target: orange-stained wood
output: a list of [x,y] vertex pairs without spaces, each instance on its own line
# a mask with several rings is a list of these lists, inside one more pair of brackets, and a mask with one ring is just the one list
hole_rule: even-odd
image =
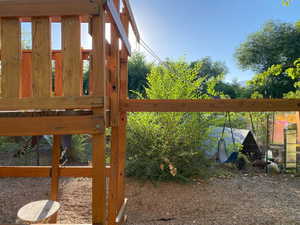
[[51,96],[52,69],[51,62],[51,47],[50,22],[48,17],[34,17],[32,20],[32,37],[33,41],[32,60],[32,73],[33,97],[44,97]]
[[62,42],[64,55],[63,58],[63,90],[64,96],[80,96],[82,92],[82,71],[81,48],[81,40],[80,21],[78,16],[69,16],[62,18]]
[[59,135],[72,134],[100,134],[104,132],[104,118],[100,116],[50,116],[48,117],[26,117],[4,118],[0,118],[0,136],[35,136],[49,134]]
[[104,11],[102,7],[101,8],[101,12],[99,16],[96,16],[92,17],[91,24],[91,29],[93,45],[93,49],[92,54],[90,66],[91,67],[90,76],[90,87],[89,87],[91,96],[92,95],[99,96],[104,96],[106,92],[105,90],[105,86],[104,84],[106,79],[105,62],[105,47],[106,43],[105,38],[105,30],[104,15]]
[[94,107],[104,108],[104,101],[103,97],[85,96],[81,96],[79,97],[46,97],[24,98],[20,99],[16,98],[6,98],[0,99],[0,111],[4,111],[27,110],[43,110],[56,109],[54,110],[61,109],[90,109]]
[[7,97],[16,98],[20,97],[20,86],[21,78],[20,80],[21,72],[21,30],[20,23],[18,18],[2,18],[1,22],[2,24],[1,40],[2,44],[1,43],[2,48],[1,53],[2,51],[1,64],[2,68],[1,81],[1,97]]
[[[125,170],[126,148],[126,132],[127,116],[127,112],[120,112],[119,117],[119,141],[118,146],[119,144],[118,170],[117,186],[118,198],[118,211],[120,211],[122,207],[125,197]],[[128,98],[128,54],[126,50],[122,44],[121,52],[120,73],[120,93],[119,98],[125,100]],[[121,17],[125,30],[127,36],[129,32],[129,20],[128,16],[127,11],[122,11]]]
[[[53,139],[52,155],[52,159],[51,178],[51,192],[50,197],[51,195],[51,200],[56,201],[58,201],[59,183],[59,164],[60,156],[61,136],[54,136]],[[51,217],[50,220],[51,223],[56,223],[57,221],[57,213]]]
[[62,67],[62,62],[63,54],[61,53],[57,53],[54,55],[55,65],[55,85],[54,83],[55,89],[55,96],[63,96],[63,84]]
[[56,201],[58,200],[59,179],[59,164],[60,154],[61,140],[61,136],[60,136],[54,135],[56,136],[53,136],[52,156],[52,161],[51,166],[52,164],[51,175],[51,200]]
[[45,16],[52,16],[73,15],[97,15],[99,12],[98,7],[99,9],[99,4],[94,1],[80,0],[21,0],[0,0],[0,17],[13,17],[11,16],[20,17]]
[[32,60],[31,53],[23,53],[22,56],[22,67],[21,86],[21,97],[31,97],[32,95]]
[[[115,26],[111,26],[111,55],[109,64],[111,64],[110,69],[111,75],[110,79],[111,91],[110,95],[111,103],[111,157],[111,178],[109,181],[109,190],[108,221],[109,224],[114,224],[117,216],[118,210],[118,195],[119,197],[118,188],[119,154],[119,94],[119,90],[120,84],[119,80],[120,72],[120,64],[119,37],[118,32]],[[120,1],[118,0],[114,0],[114,6],[119,13]]]
[[93,168],[92,173],[93,177],[92,184],[92,219],[94,224],[105,224],[105,215],[106,189],[105,166],[105,138],[104,134],[100,134],[96,135],[92,135],[92,148],[93,154],[92,159],[93,157],[92,164]]
[[120,104],[121,111],[126,112],[274,112],[278,111],[283,112],[294,112],[300,110],[300,99],[221,99],[217,100],[213,99],[200,99],[196,100],[122,100]]
[[[51,167],[49,166],[0,166],[0,177],[51,177]],[[59,176],[64,177],[83,177],[92,178],[92,174],[93,170],[92,167],[79,167],[81,166],[74,167],[69,166],[67,167],[59,167]],[[105,176],[108,177],[110,176],[110,168],[108,165],[105,169]]]

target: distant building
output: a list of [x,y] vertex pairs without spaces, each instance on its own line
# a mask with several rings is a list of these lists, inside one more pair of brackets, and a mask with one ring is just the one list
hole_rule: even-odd
[[273,130],[270,135],[271,135],[270,139],[273,144],[279,144],[283,145],[284,143],[284,130],[291,124],[297,124],[298,135],[297,136],[297,142],[300,143],[300,117],[299,112],[293,113],[276,113],[275,117],[274,126]]

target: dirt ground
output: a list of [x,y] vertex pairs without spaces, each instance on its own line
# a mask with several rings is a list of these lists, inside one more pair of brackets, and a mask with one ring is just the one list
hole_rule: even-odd
[[[289,175],[267,176],[260,174],[253,175],[237,174],[229,178],[212,178],[207,181],[200,181],[190,184],[165,183],[154,185],[150,183],[142,183],[128,178],[126,187],[129,204],[127,209],[128,215],[128,224],[187,225],[193,224],[214,225],[300,225],[300,178],[294,178]],[[13,179],[0,179],[0,223],[15,223],[17,211],[23,205],[31,201],[49,198],[50,179],[23,178]],[[60,198],[62,205],[58,219],[58,223],[91,223],[91,180],[86,178],[79,179],[62,179],[60,185]]]

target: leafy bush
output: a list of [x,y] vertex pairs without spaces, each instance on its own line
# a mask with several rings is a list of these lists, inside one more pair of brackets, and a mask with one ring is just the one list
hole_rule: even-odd
[[[206,177],[209,171],[210,162],[205,156],[203,152],[210,148],[205,143],[208,138],[209,126],[213,118],[212,113],[130,113],[128,119],[128,129],[127,138],[128,142],[127,153],[127,175],[144,179],[157,180],[176,180],[187,181],[191,178],[197,176]],[[198,88],[205,79],[205,77],[197,77],[201,68],[201,64],[196,64],[192,67],[182,60],[178,62],[169,62],[169,68],[160,66],[152,67],[151,71],[147,78],[148,86],[145,91],[148,99],[185,99],[208,98],[208,94],[216,95],[214,88],[215,79],[208,83],[208,90],[202,95],[198,93]]]
[[90,138],[89,135],[73,135],[72,138],[72,149],[69,154],[70,154],[69,156],[72,160],[84,163],[85,162],[89,162],[87,161],[91,160],[91,147],[89,141]]

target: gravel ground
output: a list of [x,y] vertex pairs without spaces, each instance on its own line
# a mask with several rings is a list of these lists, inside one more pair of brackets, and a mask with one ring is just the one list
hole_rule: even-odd
[[[287,175],[273,176],[239,174],[229,178],[213,178],[208,181],[198,181],[192,184],[183,184],[165,183],[154,185],[150,183],[143,183],[128,179],[126,187],[129,204],[127,209],[128,215],[128,224],[163,225],[189,225],[193,224],[214,225],[300,225],[300,178],[293,178]],[[25,178],[11,179],[11,178],[0,179],[0,223],[15,223],[18,208],[31,201],[49,198],[50,179]],[[79,179],[62,179],[60,185],[60,199],[62,204],[57,223],[91,223],[91,180],[84,178]]]

